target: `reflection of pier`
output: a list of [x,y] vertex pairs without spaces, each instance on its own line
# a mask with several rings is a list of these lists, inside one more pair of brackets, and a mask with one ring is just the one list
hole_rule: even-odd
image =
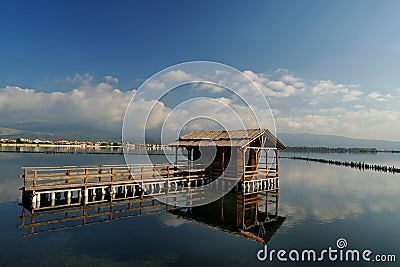
[[29,232],[24,234],[24,236],[46,232],[69,229],[91,224],[98,223],[125,218],[128,218],[161,211],[171,208],[169,205],[160,202],[151,197],[146,197],[142,199],[139,198],[121,199],[114,201],[109,200],[99,201],[92,201],[90,205],[62,205],[48,209],[41,209],[33,211],[31,206],[25,206],[25,203],[22,203],[23,207],[21,218],[21,224],[17,227],[25,229],[29,229]]
[[263,243],[267,243],[283,223],[286,218],[278,215],[278,192],[263,192],[244,195],[246,194],[229,193],[220,199],[207,205],[185,209],[175,209],[170,211],[183,219],[193,220],[218,229],[242,236],[248,239]]
[[248,239],[260,242],[267,242],[275,233],[286,219],[278,215],[278,191],[247,194],[231,192],[215,202],[202,206],[190,208],[175,208],[180,201],[186,201],[192,197],[187,192],[183,192],[175,198],[162,199],[163,203],[150,196],[138,197],[126,197],[122,194],[117,194],[114,199],[97,196],[90,197],[88,204],[80,203],[75,199],[69,204],[59,200],[52,207],[50,203],[45,203],[39,208],[34,208],[30,202],[22,202],[21,224],[17,227],[27,230],[24,236],[46,232],[69,229],[87,225],[126,218],[130,218],[162,211],[168,211],[176,215],[180,218],[195,221],[225,231],[242,236]]

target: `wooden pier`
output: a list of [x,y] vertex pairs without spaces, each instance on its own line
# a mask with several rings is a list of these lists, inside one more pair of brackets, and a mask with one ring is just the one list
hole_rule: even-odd
[[[262,191],[275,191],[279,189],[279,176],[278,151],[286,147],[266,129],[250,129],[246,130],[214,131],[193,132],[183,136],[169,145],[175,148],[175,162],[166,164],[138,164],[83,166],[31,167],[22,167],[23,188],[23,202],[31,202],[33,211],[41,208],[45,202],[49,202],[51,208],[61,203],[68,205],[73,204],[73,199],[77,199],[79,203],[89,204],[92,198],[98,196],[112,199],[122,195],[123,197],[142,198],[145,194],[153,196],[158,195],[173,196],[184,191],[188,194],[199,193],[204,189],[210,191],[213,196],[224,194],[233,189],[244,194],[250,194]],[[178,149],[187,151],[187,157],[183,162],[178,160]],[[207,155],[207,151],[215,149],[214,159]],[[193,203],[189,201],[187,205],[191,207]]]
[[[90,203],[91,197],[101,196],[114,198],[118,196],[131,197],[143,197],[145,193],[152,196],[178,194],[191,188],[198,188],[205,185],[210,185],[217,189],[229,184],[233,187],[240,177],[218,177],[211,175],[209,169],[191,165],[155,164],[149,165],[114,165],[80,166],[38,167],[22,167],[23,188],[23,201],[31,202],[33,210],[40,209],[43,204],[49,202],[51,206],[56,206],[60,201],[66,205],[73,204],[74,199],[85,204]],[[236,185],[235,190],[248,194],[266,190],[271,191],[279,189],[279,181],[275,171],[270,177],[267,173],[262,177],[253,175],[253,180],[242,180]]]
[[182,166],[165,164],[153,164],[149,165],[114,165],[80,166],[40,167],[22,167],[23,173],[20,178],[23,178],[23,200],[30,200],[33,204],[33,208],[39,208],[41,202],[49,200],[54,206],[57,200],[65,199],[67,204],[71,203],[72,199],[77,198],[85,203],[89,203],[89,198],[93,196],[111,196],[112,199],[118,194],[134,197],[142,197],[145,192],[151,195],[168,191],[178,191],[180,187],[188,187],[201,185],[212,182],[212,179],[204,169],[195,169],[197,168],[186,169]]

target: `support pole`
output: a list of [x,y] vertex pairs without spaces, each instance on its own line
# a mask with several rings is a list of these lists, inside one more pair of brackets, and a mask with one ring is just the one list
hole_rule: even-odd
[[24,169],[24,189],[27,185],[28,173],[28,170],[26,169]]
[[276,171],[276,175],[274,176],[278,176],[279,166],[278,161],[279,163],[278,156],[278,149],[276,149],[275,152],[276,160],[275,158],[276,164],[276,168],[275,166],[276,170],[274,171]]
[[37,183],[36,178],[37,180],[37,169],[36,171],[35,169],[34,174],[33,186],[36,187]]
[[244,148],[243,151],[243,180],[245,180],[246,176],[246,148]]
[[178,159],[178,153],[177,155],[178,151],[178,147],[176,147],[175,150],[175,156],[174,171],[178,170],[177,169]]

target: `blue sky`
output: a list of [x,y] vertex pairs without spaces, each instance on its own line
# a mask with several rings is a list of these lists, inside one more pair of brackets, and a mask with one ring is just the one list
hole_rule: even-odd
[[[151,75],[170,65],[193,60],[208,60],[224,63],[243,71],[247,70],[271,80],[281,81],[282,71],[302,81],[312,89],[321,81],[330,81],[333,85],[362,92],[365,99],[358,93],[354,92],[359,101],[374,99],[379,101],[372,103],[354,103],[342,105],[337,95],[329,101],[338,101],[329,108],[343,108],[349,111],[358,110],[387,112],[377,116],[376,121],[387,116],[394,107],[396,121],[399,111],[397,106],[400,83],[398,74],[400,69],[400,1],[394,1],[157,1],[10,1],[1,3],[0,14],[0,88],[12,87],[46,93],[59,92],[71,95],[73,90],[90,86],[94,88],[104,82],[124,92],[135,89]],[[315,133],[343,134],[348,136],[396,140],[395,136],[377,132],[373,134],[341,131],[339,125],[334,129]],[[321,114],[321,109],[309,110],[303,114],[298,110],[282,108],[278,111],[288,117]],[[291,106],[293,100],[280,98],[275,102],[281,106]],[[299,130],[283,123],[282,131],[292,132]],[[103,76],[117,77],[118,82],[107,79]],[[305,131],[311,132],[317,128],[304,127]],[[10,97],[13,93],[4,91],[3,95]],[[345,89],[337,94],[347,94]],[[366,112],[365,119],[372,114]]]

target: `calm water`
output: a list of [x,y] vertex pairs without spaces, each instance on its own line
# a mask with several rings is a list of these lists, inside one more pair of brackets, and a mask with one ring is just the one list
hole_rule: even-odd
[[[123,155],[43,154],[0,153],[0,210],[2,218],[0,232],[0,266],[189,266],[272,266],[271,262],[258,262],[256,252],[262,248],[262,244],[192,221],[181,219],[170,213],[164,212],[84,226],[77,228],[23,237],[24,229],[17,228],[22,209],[18,204],[20,200],[20,166],[59,165],[78,165],[124,163]],[[279,214],[286,217],[285,221],[268,243],[269,249],[299,249],[312,248],[318,251],[330,246],[334,247],[338,238],[342,237],[347,240],[349,248],[360,249],[371,249],[374,253],[393,254],[400,260],[400,207],[400,176],[396,175],[348,168],[317,163],[282,159],[280,163],[280,185]],[[360,154],[353,160],[399,166],[399,154]],[[309,155],[324,158],[335,156],[333,154]],[[337,159],[345,160],[349,155],[336,154]],[[294,266],[304,266],[309,264],[290,263]],[[385,263],[381,266],[397,266],[392,263]],[[286,265],[275,260],[273,265]],[[343,261],[336,266],[347,266]],[[365,266],[364,262],[357,266]]]

